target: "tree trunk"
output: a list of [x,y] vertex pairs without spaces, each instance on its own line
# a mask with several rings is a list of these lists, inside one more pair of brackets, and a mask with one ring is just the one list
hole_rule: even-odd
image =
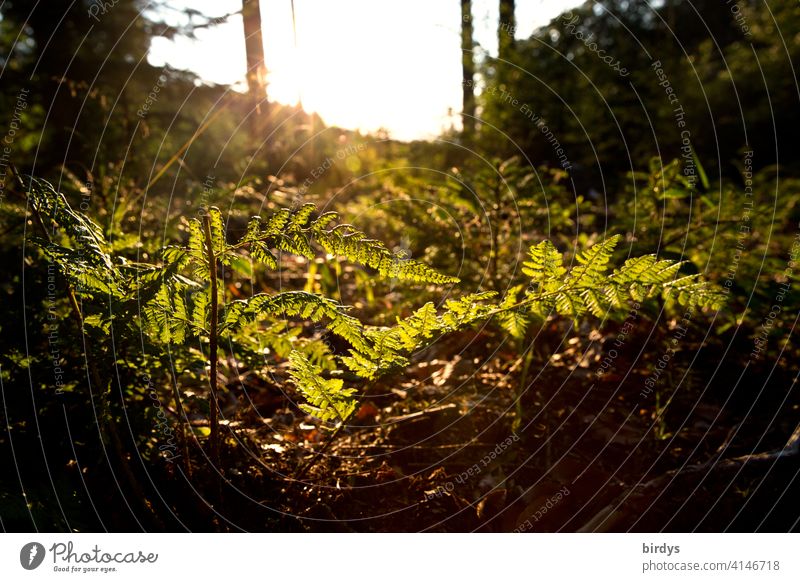
[[505,60],[510,60],[511,52],[513,51],[516,28],[515,13],[515,0],[500,0],[499,5],[498,44],[498,58]]
[[474,47],[471,5],[471,0],[461,0],[461,12],[462,16],[461,33],[462,63],[462,84],[463,96],[462,115],[463,133],[466,139],[474,135],[476,106],[474,90],[474,77],[475,73],[474,58]]
[[266,73],[267,73],[264,58],[260,4],[259,0],[242,0],[242,13],[244,29],[247,65],[247,71],[246,75],[249,91],[256,113],[260,116],[265,116],[267,112]]

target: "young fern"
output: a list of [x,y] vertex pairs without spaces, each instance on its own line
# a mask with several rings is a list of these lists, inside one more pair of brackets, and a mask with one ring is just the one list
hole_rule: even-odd
[[[66,241],[61,245],[38,243],[88,298],[116,300],[119,316],[126,320],[142,304],[142,326],[155,343],[184,344],[195,337],[207,337],[212,347],[209,354],[212,372],[216,367],[215,347],[221,336],[241,346],[242,353],[255,354],[251,334],[260,333],[283,354],[288,353],[291,380],[307,402],[300,407],[325,423],[344,424],[356,408],[356,388],[346,387],[343,379],[322,377],[322,371],[333,372],[335,359],[363,380],[373,380],[391,370],[408,366],[410,355],[443,335],[494,318],[513,338],[522,339],[531,323],[562,315],[576,320],[588,315],[601,319],[613,311],[622,311],[629,300],[640,301],[660,294],[666,301],[696,308],[717,308],[725,295],[695,275],[678,276],[682,263],[647,255],[626,260],[623,265],[611,271],[611,257],[621,237],[614,235],[576,254],[574,265],[565,266],[563,254],[547,239],[531,247],[521,270],[529,281],[512,287],[501,299],[495,292],[474,293],[445,303],[439,310],[430,302],[389,328],[368,327],[348,313],[347,307],[327,297],[304,291],[284,291],[225,302],[224,287],[218,279],[218,267],[252,261],[269,269],[278,268],[278,252],[313,259],[321,252],[369,267],[382,277],[434,284],[458,283],[458,279],[438,272],[424,264],[390,252],[384,244],[341,222],[337,213],[327,212],[315,217],[316,207],[308,203],[296,210],[282,209],[265,218],[252,217],[241,240],[227,243],[221,211],[211,207],[203,220],[189,220],[187,244],[163,248],[161,265],[133,264],[113,257],[99,227],[70,208],[63,196],[42,185],[32,193],[37,210],[62,226]],[[323,323],[329,331],[349,342],[349,354],[337,357],[317,344],[299,342],[297,329],[288,330],[282,317]],[[211,377],[212,394],[216,379]]]
[[568,270],[563,264],[563,257],[548,240],[531,247],[529,252],[530,260],[524,263],[523,272],[531,277],[531,285],[520,305],[528,305],[531,313],[542,319],[554,313],[576,319],[587,313],[602,318],[612,310],[621,308],[628,299],[639,301],[660,294],[667,300],[675,300],[682,305],[703,308],[716,308],[722,305],[724,297],[722,292],[705,282],[696,274],[675,278],[683,263],[664,259],[660,260],[653,254],[629,259],[622,266],[609,274],[609,261],[620,239],[620,235],[614,235],[576,255],[576,265]]
[[319,368],[312,365],[306,355],[296,350],[289,355],[290,366],[290,376],[294,384],[303,395],[307,402],[299,405],[301,409],[324,422],[344,423],[353,413],[356,405],[355,388],[344,388],[344,381],[338,378],[326,379],[321,377]]
[[[37,217],[59,225],[52,242],[34,236],[32,240],[59,269],[75,290],[86,295],[97,296],[107,296],[116,299],[124,294],[125,286],[118,269],[119,265],[113,262],[110,252],[110,246],[104,237],[102,229],[85,216],[71,208],[63,194],[56,191],[48,182],[34,178],[30,178],[29,200]],[[42,224],[42,228],[49,232],[52,224]]]
[[529,260],[523,264],[523,271],[530,279],[529,287],[515,286],[498,303],[494,292],[474,294],[459,300],[446,302],[444,310],[438,313],[430,302],[392,328],[365,331],[365,337],[373,343],[369,354],[354,350],[341,360],[351,371],[369,380],[394,368],[407,365],[409,354],[442,335],[496,316],[502,328],[517,339],[523,338],[531,322],[561,315],[577,319],[586,314],[601,318],[615,310],[624,310],[628,299],[639,301],[659,294],[684,306],[718,308],[722,303],[725,294],[694,275],[675,278],[682,263],[660,259],[652,255],[627,260],[621,267],[608,274],[609,262],[620,237],[613,236],[579,253],[572,268],[564,267],[562,254],[547,240],[529,248]]
[[368,238],[365,234],[349,224],[338,223],[339,215],[334,212],[326,212],[315,219],[311,218],[316,209],[314,204],[306,204],[292,214],[288,209],[280,210],[267,221],[256,216],[249,221],[247,232],[238,246],[250,246],[251,257],[264,263],[271,268],[277,268],[277,260],[270,249],[274,248],[282,251],[312,259],[316,257],[311,244],[316,243],[330,255],[375,269],[383,277],[425,283],[441,284],[458,283],[458,278],[441,274],[424,264],[391,252],[381,241]]
[[289,291],[273,295],[259,294],[245,300],[237,300],[228,305],[221,331],[225,332],[232,331],[248,322],[271,316],[294,316],[314,322],[324,321],[327,329],[346,340],[357,350],[369,350],[369,345],[363,337],[363,326],[359,320],[346,314],[344,306],[321,295],[300,291]]

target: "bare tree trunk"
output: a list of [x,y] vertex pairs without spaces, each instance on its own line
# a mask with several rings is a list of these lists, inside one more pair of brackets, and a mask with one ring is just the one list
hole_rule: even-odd
[[516,30],[515,9],[515,0],[499,0],[498,46],[498,55],[500,59],[509,60],[514,47],[514,42]]
[[265,117],[268,112],[266,86],[266,68],[264,58],[264,54],[260,8],[260,0],[242,0],[242,11],[246,49],[247,69],[246,75],[249,93],[253,102],[256,112],[260,116]]
[[474,58],[474,48],[471,0],[461,0],[461,12],[462,16],[461,33],[462,63],[462,84],[463,96],[462,115],[463,133],[466,138],[472,137],[475,130],[475,120],[476,104],[474,90],[474,77],[475,73]]

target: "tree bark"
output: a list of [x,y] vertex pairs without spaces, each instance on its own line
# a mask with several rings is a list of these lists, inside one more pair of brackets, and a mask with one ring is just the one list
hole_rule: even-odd
[[265,116],[267,112],[266,71],[263,42],[261,17],[259,0],[242,0],[242,12],[246,50],[247,68],[246,76],[250,95],[257,115]]
[[461,0],[461,12],[462,16],[461,33],[462,63],[462,88],[463,92],[462,117],[463,133],[466,138],[472,137],[475,130],[475,118],[476,106],[474,90],[474,78],[475,74],[474,57],[474,48],[471,0]]
[[509,60],[514,47],[514,42],[516,29],[515,10],[515,0],[499,0],[498,46],[498,55],[500,59]]

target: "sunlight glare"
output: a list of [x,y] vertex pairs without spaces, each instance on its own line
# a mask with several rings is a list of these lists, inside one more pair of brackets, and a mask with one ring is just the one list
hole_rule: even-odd
[[[301,102],[306,111],[318,113],[326,124],[365,131],[385,129],[397,139],[430,139],[452,126],[458,127],[461,95],[460,7],[456,1],[407,0],[403,3],[382,2],[295,0],[297,33],[295,45],[290,0],[261,0],[262,22],[268,78],[268,99],[289,105]],[[245,58],[241,18],[238,14],[219,26],[198,31],[196,42],[181,37],[175,40],[155,39],[151,48],[150,63],[195,71],[204,81],[231,84],[238,90],[244,91]],[[517,3],[517,37],[525,36],[577,0],[535,0]],[[497,2],[474,0],[473,9],[476,41],[482,46],[477,53],[496,51]],[[213,16],[236,11],[242,6],[240,0],[170,0],[169,5],[174,8],[190,7]],[[158,10],[157,15],[174,23],[179,20],[174,11]]]

